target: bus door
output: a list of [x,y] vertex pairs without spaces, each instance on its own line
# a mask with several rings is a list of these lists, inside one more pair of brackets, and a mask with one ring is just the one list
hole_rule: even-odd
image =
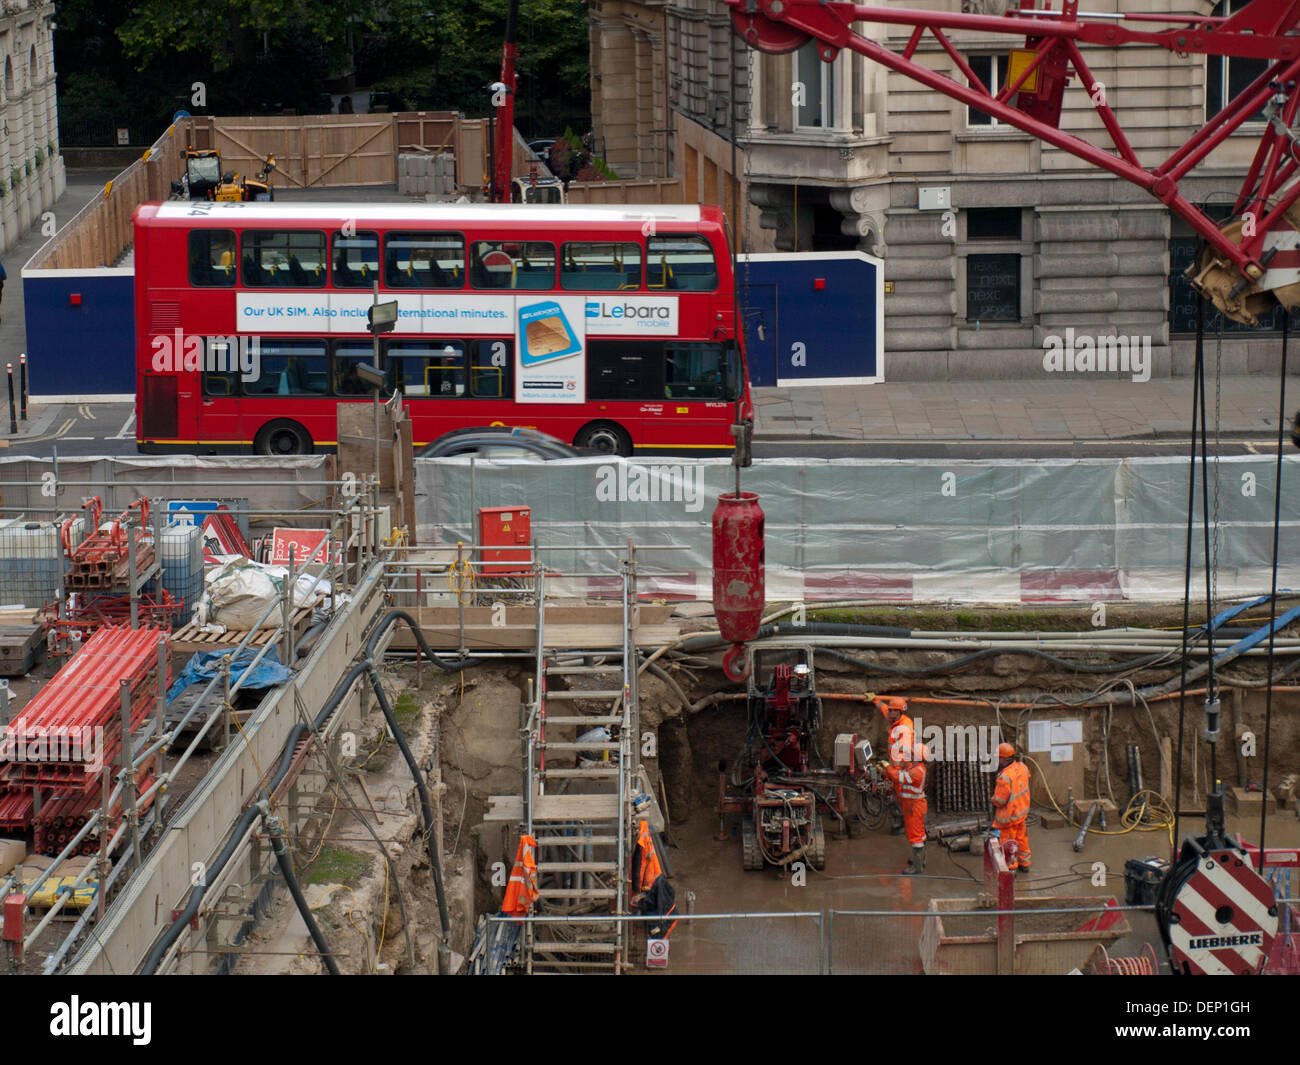
[[[240,375],[237,369],[210,369],[190,377],[195,394],[191,402],[195,403],[198,414],[195,425],[197,440],[201,450],[205,445],[230,446],[240,443],[239,425],[240,409],[239,395]],[[204,364],[208,367],[238,367],[238,354],[230,350],[235,338],[208,338]]]

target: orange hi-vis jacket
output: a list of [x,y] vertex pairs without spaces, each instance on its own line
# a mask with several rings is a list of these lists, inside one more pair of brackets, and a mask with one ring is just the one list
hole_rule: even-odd
[[897,787],[901,800],[912,802],[925,799],[925,785],[926,767],[923,761],[900,766],[891,764],[885,767],[885,775]]
[[994,818],[996,826],[1023,821],[1028,812],[1030,804],[1029,784],[1030,776],[1028,768],[1020,761],[1013,761],[998,773],[992,803],[996,809]]
[[526,834],[521,836],[514,865],[512,869],[501,909],[502,913],[511,916],[523,916],[529,913],[539,896],[539,891],[537,883],[536,844],[535,838]]
[[639,824],[637,846],[641,852],[641,856],[638,883],[634,885],[634,893],[648,892],[662,873],[662,869],[651,834],[648,821],[642,819]]
[[892,726],[888,726],[888,713],[887,708],[880,706],[881,713],[885,717],[888,730],[888,748],[886,753],[890,762],[897,765],[910,760],[914,744],[914,729],[912,719],[906,714],[901,715],[899,721]]

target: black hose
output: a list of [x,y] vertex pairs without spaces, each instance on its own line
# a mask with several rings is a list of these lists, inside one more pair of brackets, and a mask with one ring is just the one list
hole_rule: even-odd
[[[415,782],[425,826],[425,841],[431,864],[442,934],[442,942],[439,947],[439,972],[445,975],[450,959],[451,926],[444,890],[439,852],[438,827],[434,821],[432,807],[422,774],[398,724],[382,687],[378,673],[370,663],[369,674],[370,682],[390,729]],[[393,617],[391,613],[385,620]]]
[[379,641],[395,618],[405,621],[421,650],[432,662],[445,672],[455,672],[483,664],[484,660],[466,656],[454,659],[445,659],[433,652],[426,640],[420,627],[410,614],[400,609],[394,609],[385,614],[376,626],[367,642],[365,654],[367,659],[373,659]]
[[676,681],[671,675],[653,662],[647,665],[643,663],[641,668],[646,668],[653,675],[665,682],[678,699],[684,714],[688,712],[692,704]]
[[[146,958],[140,975],[154,975],[164,956],[179,937],[182,931],[196,915],[206,892],[209,881],[216,878],[230,860],[245,834],[262,813],[261,807],[254,805],[244,812],[223,849],[209,868],[206,876],[192,890],[186,907],[167,929]],[[272,791],[286,773],[297,741],[306,730],[303,725],[296,725],[291,733],[275,773],[268,782],[268,789]]]
[[310,935],[330,975],[339,976],[341,972],[307,902],[293,869],[292,861],[284,845],[284,826],[277,817],[269,819],[272,828],[271,841],[273,851],[282,874]]
[[[362,673],[368,673],[382,711],[414,779],[419,795],[426,828],[426,840],[435,884],[443,941],[439,948],[439,970],[444,973],[449,965],[451,930],[443,883],[431,803],[420,771],[383,691],[373,660],[378,643],[390,626],[398,619],[405,621],[425,655],[446,673],[479,665],[481,661],[470,657],[448,660],[436,655],[428,645],[418,625],[408,612],[393,609],[378,622],[367,643],[365,659],[355,664],[334,690],[313,723],[313,731],[319,731]],[[141,971],[142,975],[154,974],[165,955],[198,912],[209,882],[220,874],[233,855],[244,835],[263,811],[255,804],[245,812],[202,883],[194,887],[184,911],[168,928],[146,958]],[[287,773],[296,744],[307,729],[298,724],[291,732],[276,769],[261,791],[261,800],[265,803]],[[309,929],[315,924],[300,892],[295,892],[291,883],[290,888]],[[323,954],[328,954],[322,938],[316,941]],[[333,966],[332,957],[326,956],[326,965]]]
[[431,865],[443,939],[439,947],[439,972],[446,975],[450,964],[450,945],[452,932],[444,888],[439,850],[439,826],[435,824],[431,804],[422,774],[396,720],[373,664],[373,657],[379,642],[386,631],[398,618],[406,623],[423,652],[444,671],[453,672],[479,664],[479,660],[468,657],[446,662],[434,654],[428,645],[419,626],[409,613],[395,608],[388,612],[376,626],[366,645],[366,656],[371,684],[383,713],[415,782],[425,823],[425,841]]
[[[233,855],[244,835],[263,812],[259,805],[253,805],[242,815],[225,846],[211,865],[201,883],[193,887],[186,907],[167,929],[146,958],[141,971],[142,975],[154,975],[163,958],[198,912],[209,883],[219,875]],[[269,802],[269,794],[273,793],[288,771],[296,745],[307,728],[300,724],[294,726],[285,745],[279,762],[261,790],[260,797],[263,802]],[[314,729],[319,730],[342,701],[350,687],[368,667],[369,662],[362,662],[354,665],[344,679],[338,684],[314,721]],[[310,920],[309,911],[304,913],[304,920]]]

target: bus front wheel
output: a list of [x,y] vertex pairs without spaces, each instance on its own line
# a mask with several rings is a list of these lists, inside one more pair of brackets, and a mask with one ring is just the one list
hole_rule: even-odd
[[607,454],[628,457],[633,453],[630,437],[620,426],[610,422],[596,422],[582,428],[575,440],[575,446],[590,448]]
[[258,455],[276,457],[312,454],[313,450],[311,438],[303,427],[295,422],[282,420],[272,422],[262,428],[255,438],[254,449]]

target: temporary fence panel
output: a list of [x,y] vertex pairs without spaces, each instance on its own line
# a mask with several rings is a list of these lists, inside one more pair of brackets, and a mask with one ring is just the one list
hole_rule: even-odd
[[177,456],[162,457],[60,458],[56,466],[52,460],[17,456],[0,458],[0,483],[4,491],[4,516],[43,515],[58,511],[77,512],[86,496],[101,495],[105,514],[117,514],[142,495],[154,500],[227,498],[233,495],[258,499],[258,509],[294,512],[325,505],[327,490],[319,484],[329,477],[326,456],[278,458]]
[[[757,493],[766,515],[766,572],[769,599],[1016,602],[1112,599],[1171,600],[1182,599],[1188,470],[1182,459],[1142,458],[1039,461],[761,460],[742,473],[743,488]],[[708,598],[711,579],[711,512],[720,493],[734,490],[734,471],[726,460],[672,461],[583,458],[542,464],[438,459],[416,460],[417,522],[420,543],[474,542],[474,518],[480,506],[530,506],[535,541],[574,550],[549,553],[548,566],[562,572],[587,570],[585,548],[682,544],[690,549],[655,558],[683,571],[672,592]],[[1254,594],[1269,588],[1275,459],[1243,455],[1210,463],[1209,496],[1218,531],[1212,542],[1219,596]],[[1300,495],[1283,493],[1280,558],[1300,558]],[[1193,540],[1193,594],[1204,594],[1204,556],[1200,535]],[[1297,475],[1295,456],[1287,456],[1283,477]]]

